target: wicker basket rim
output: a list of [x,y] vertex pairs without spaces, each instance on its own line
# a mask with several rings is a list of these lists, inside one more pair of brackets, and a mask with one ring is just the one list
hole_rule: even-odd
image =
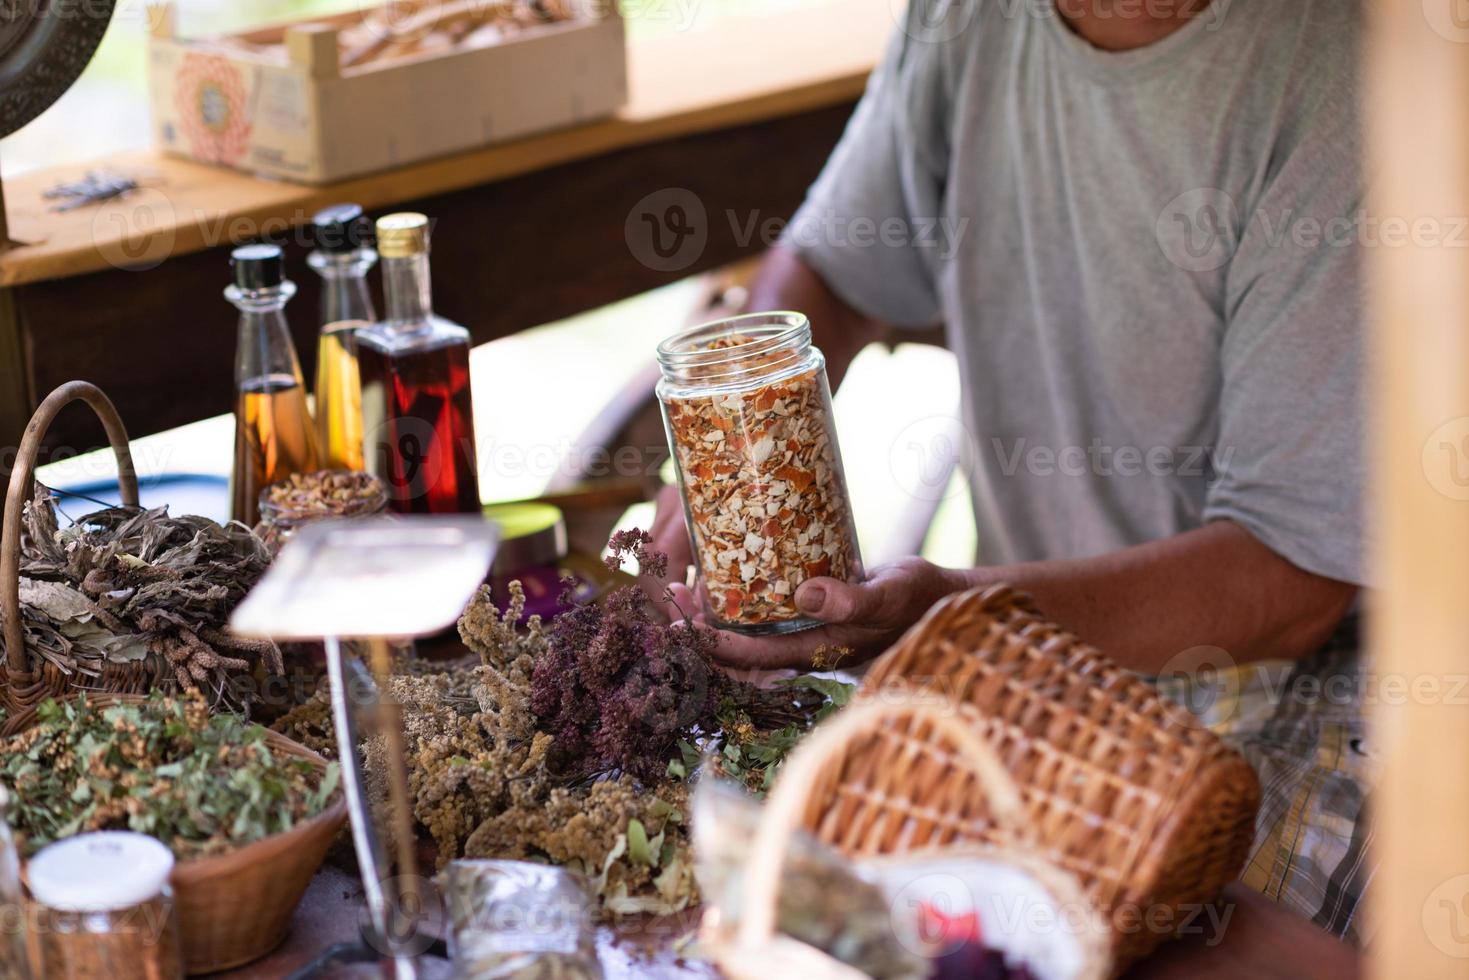
[[[314,834],[318,827],[329,824],[341,824],[347,818],[347,807],[343,790],[338,786],[327,806],[312,817],[299,821],[291,828],[216,854],[178,860],[173,873],[174,880],[184,877],[194,879],[210,877],[241,861],[241,854],[258,860],[264,851],[288,850],[297,840]],[[323,775],[330,762],[317,752],[286,735],[261,726],[265,733],[265,740],[273,750],[286,752],[308,763]],[[84,696],[91,702],[104,706],[111,704],[138,704],[148,701],[148,695],[79,691],[74,695],[60,700],[71,702]]]

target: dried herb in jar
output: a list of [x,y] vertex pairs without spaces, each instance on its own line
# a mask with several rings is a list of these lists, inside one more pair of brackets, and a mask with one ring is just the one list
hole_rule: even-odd
[[[772,314],[738,318],[691,331],[692,339],[668,341],[659,350],[666,377],[659,387],[673,453],[678,466],[690,531],[711,617],[722,626],[755,630],[808,624],[795,605],[794,592],[808,578],[828,576],[851,581],[861,577],[860,557],[834,427],[823,359],[810,344],[809,324],[798,314]],[[765,332],[740,332],[741,325],[752,320],[766,324]]]
[[388,505],[387,489],[375,476],[362,472],[340,470],[322,470],[295,474],[262,490],[259,502],[261,521],[255,531],[272,553],[277,552],[297,529],[317,521],[371,516],[385,512]]

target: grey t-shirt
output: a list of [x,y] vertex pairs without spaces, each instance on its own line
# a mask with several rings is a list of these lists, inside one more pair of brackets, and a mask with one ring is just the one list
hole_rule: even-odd
[[1338,579],[1362,582],[1362,249],[1393,230],[1364,218],[1357,97],[1360,14],[1357,0],[1220,0],[1160,42],[1129,52],[1103,53],[1069,31],[1050,0],[915,0],[844,136],[784,237],[842,298],[862,312],[904,327],[944,322],[961,367],[970,471],[983,560],[990,562],[1088,556],[1229,518],[1299,566]]

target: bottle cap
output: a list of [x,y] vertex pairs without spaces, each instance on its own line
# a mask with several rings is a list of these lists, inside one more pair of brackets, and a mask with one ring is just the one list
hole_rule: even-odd
[[154,838],[131,832],[99,832],[74,837],[45,847],[27,865],[27,877],[32,894],[39,903],[51,909],[82,912],[123,910],[144,904],[162,893],[173,870],[174,858],[169,849]]
[[326,252],[336,254],[350,253],[371,244],[371,224],[358,204],[344,203],[330,206],[317,212],[312,218],[312,237],[316,246]]
[[400,258],[427,253],[429,246],[429,221],[424,214],[412,212],[399,212],[377,219],[376,228],[379,253],[385,258]]
[[235,286],[243,290],[255,290],[279,286],[284,280],[283,252],[278,246],[267,244],[253,244],[236,247],[231,254],[231,265],[233,269]]

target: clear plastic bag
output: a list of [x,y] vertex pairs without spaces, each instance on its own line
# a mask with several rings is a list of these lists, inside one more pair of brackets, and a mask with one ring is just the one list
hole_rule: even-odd
[[[802,832],[795,836],[781,879],[776,920],[777,931],[822,951],[878,980],[918,980],[929,975],[927,959],[906,947],[895,930],[891,898],[847,859]],[[735,934],[743,904],[743,874],[761,816],[760,803],[727,781],[706,778],[697,785],[692,802],[696,876],[706,905],[717,909],[717,930],[726,937]]]
[[455,980],[601,980],[603,975],[596,953],[596,935],[587,883],[583,877],[560,868],[525,862],[486,860],[452,861],[439,877],[451,926],[448,942]]

